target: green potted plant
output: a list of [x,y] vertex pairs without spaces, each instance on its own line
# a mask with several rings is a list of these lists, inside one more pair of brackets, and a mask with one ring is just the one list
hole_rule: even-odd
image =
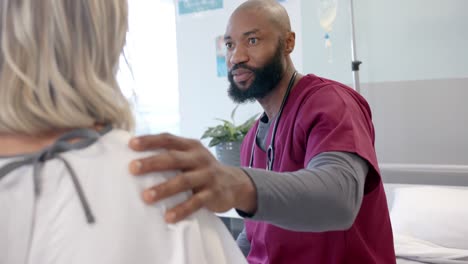
[[236,125],[234,116],[239,105],[237,105],[233,110],[231,114],[231,121],[222,119],[216,119],[223,123],[213,127],[208,127],[200,139],[210,139],[209,143],[209,147],[215,147],[216,155],[219,161],[227,165],[238,166],[240,165],[240,146],[244,137],[255,122],[258,114],[256,114],[240,125]]

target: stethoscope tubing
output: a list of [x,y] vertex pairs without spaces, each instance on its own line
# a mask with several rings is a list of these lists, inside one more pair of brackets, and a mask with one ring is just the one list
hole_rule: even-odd
[[[274,146],[276,135],[277,128],[282,114],[283,110],[293,86],[297,75],[297,71],[295,71],[292,76],[289,82],[288,87],[284,96],[276,119],[274,124],[271,138],[269,146],[267,150],[267,159],[266,170],[272,171],[273,167],[275,155],[275,146]],[[258,124],[257,127],[254,140],[253,140],[250,159],[249,164],[250,169],[253,165],[254,156],[256,140],[258,136],[259,130]]]

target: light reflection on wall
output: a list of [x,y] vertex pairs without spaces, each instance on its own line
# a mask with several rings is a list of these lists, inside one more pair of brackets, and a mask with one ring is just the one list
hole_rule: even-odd
[[177,59],[175,9],[173,1],[155,0],[149,1],[129,1],[129,29],[125,51],[125,56],[121,57],[118,79],[124,94],[133,104],[137,122],[136,134],[143,134],[165,132],[179,134],[180,128]]

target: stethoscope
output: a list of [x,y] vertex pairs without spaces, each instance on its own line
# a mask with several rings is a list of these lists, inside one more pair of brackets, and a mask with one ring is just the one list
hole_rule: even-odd
[[[270,171],[273,169],[274,160],[275,154],[275,148],[274,144],[275,142],[276,132],[283,110],[285,104],[288,98],[296,77],[297,76],[297,72],[295,71],[292,76],[289,82],[288,87],[282,101],[277,117],[275,121],[271,138],[269,148],[268,146],[267,153],[267,162],[266,169]],[[251,168],[253,165],[255,146],[259,131],[259,126],[257,126],[255,137],[252,144],[251,154],[250,158],[249,167]]]

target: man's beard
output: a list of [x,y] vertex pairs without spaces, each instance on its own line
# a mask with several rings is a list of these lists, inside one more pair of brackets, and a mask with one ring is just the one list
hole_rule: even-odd
[[[262,68],[256,68],[250,67],[244,64],[240,64],[234,65],[228,73],[228,79],[230,83],[228,94],[231,99],[236,103],[240,103],[251,102],[263,98],[271,92],[278,84],[282,78],[284,72],[282,58],[283,56],[281,43],[278,47],[276,52],[270,61]],[[232,71],[241,68],[243,68],[252,71],[254,79],[250,86],[243,90],[238,87],[234,81]]]

